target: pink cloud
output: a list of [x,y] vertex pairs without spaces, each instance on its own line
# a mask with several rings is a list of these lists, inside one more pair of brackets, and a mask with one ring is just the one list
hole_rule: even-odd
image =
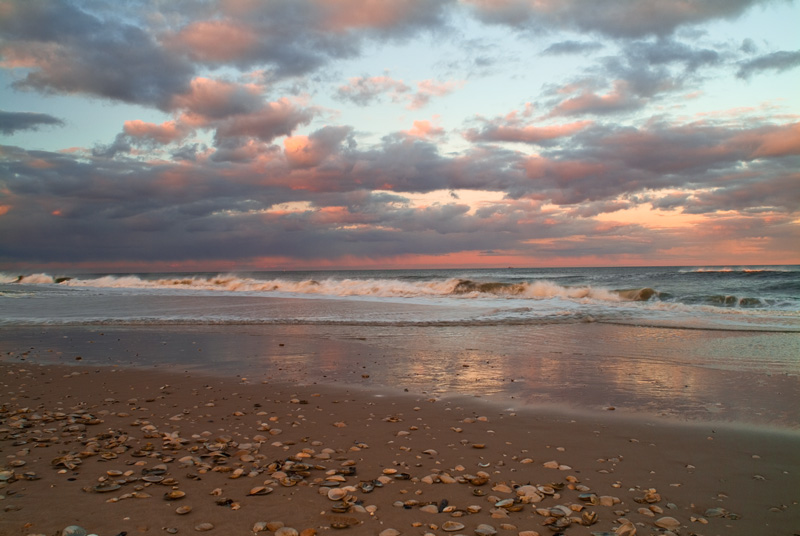
[[630,90],[628,82],[621,80],[616,80],[611,91],[603,95],[599,95],[586,89],[578,96],[566,99],[559,103],[552,111],[550,115],[573,115],[585,113],[599,114],[639,108],[644,104],[643,99],[636,97]]
[[414,20],[419,14],[427,10],[426,6],[429,2],[417,0],[398,2],[388,2],[384,0],[339,0],[334,3],[327,0],[314,0],[318,10],[323,13],[323,29],[339,32],[364,28],[385,29]]
[[185,126],[176,121],[168,121],[159,125],[138,120],[125,121],[123,129],[125,134],[138,138],[149,139],[161,144],[167,144],[184,138],[187,134],[189,129]]
[[220,118],[231,115],[252,112],[259,108],[263,101],[261,94],[261,88],[252,84],[241,84],[201,77],[197,77],[191,81],[190,90],[186,93],[174,96],[171,103],[172,107],[185,110],[190,117],[186,118],[196,123],[203,123],[210,119]]
[[539,127],[533,126],[523,126],[496,124],[490,124],[481,130],[471,129],[464,134],[467,139],[474,142],[479,141],[513,142],[534,143],[555,139],[572,135],[592,125],[593,121],[580,121],[566,124]]
[[800,154],[800,123],[791,124],[752,130],[733,137],[731,143],[735,146],[744,146],[750,148],[750,156],[754,158],[777,157]]
[[234,61],[248,54],[258,42],[257,34],[250,28],[241,23],[223,20],[212,20],[195,22],[183,28],[173,37],[167,40],[168,44],[186,51],[195,59],[208,62],[219,62]]
[[453,92],[463,87],[465,81],[454,81],[440,82],[430,79],[421,81],[417,85],[418,91],[412,98],[408,108],[412,110],[418,109],[427,105],[431,98],[443,96]]
[[413,124],[412,128],[403,132],[408,135],[413,137],[430,139],[443,136],[445,132],[443,128],[436,126],[427,120],[415,120]]

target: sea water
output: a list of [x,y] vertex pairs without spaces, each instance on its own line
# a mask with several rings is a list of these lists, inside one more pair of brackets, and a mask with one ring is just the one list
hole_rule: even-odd
[[552,404],[594,409],[608,408],[688,419],[736,421],[800,429],[800,266],[609,268],[363,271],[123,274],[3,274],[0,285],[0,351],[5,359],[69,363],[79,355],[83,364],[140,365],[176,364],[185,369],[240,376],[256,381],[332,382],[381,390],[404,389],[436,396],[459,395],[494,397],[511,405]]
[[487,325],[592,322],[699,329],[800,332],[800,266],[755,267],[507,269],[212,273],[126,274],[0,274],[0,325],[217,323],[226,324],[300,324]]

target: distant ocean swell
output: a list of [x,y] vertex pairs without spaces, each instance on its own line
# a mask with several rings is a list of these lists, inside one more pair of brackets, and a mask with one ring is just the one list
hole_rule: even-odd
[[260,294],[264,293],[299,294],[338,297],[418,297],[497,298],[540,299],[562,298],[576,300],[591,300],[612,302],[627,301],[656,301],[727,307],[771,307],[779,304],[776,300],[758,297],[715,294],[686,296],[680,297],[648,287],[624,289],[612,289],[591,285],[565,286],[546,280],[527,282],[479,281],[456,278],[414,281],[394,279],[308,279],[294,280],[277,278],[264,280],[231,275],[199,276],[150,279],[132,275],[119,276],[105,275],[91,278],[56,276],[40,273],[21,276],[0,275],[0,283],[16,283],[22,285],[59,285],[63,287],[133,289],[169,289],[173,290],[242,292]]

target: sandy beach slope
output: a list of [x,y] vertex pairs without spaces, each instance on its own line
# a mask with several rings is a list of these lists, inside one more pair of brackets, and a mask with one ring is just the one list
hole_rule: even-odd
[[390,395],[326,385],[290,385],[186,373],[111,367],[42,365],[23,363],[1,363],[0,447],[3,454],[0,488],[0,535],[57,534],[72,524],[98,535],[193,534],[204,529],[213,534],[293,534],[289,527],[302,534],[477,534],[523,535],[628,533],[717,535],[800,534],[800,434],[785,432],[630,418],[611,411],[591,414],[571,414],[531,408],[514,412],[478,399],[435,399],[422,394]]

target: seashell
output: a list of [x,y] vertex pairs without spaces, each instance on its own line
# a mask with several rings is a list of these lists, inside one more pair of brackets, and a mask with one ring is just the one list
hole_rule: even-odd
[[446,532],[453,532],[461,530],[466,526],[461,523],[449,520],[442,524],[442,530]]
[[215,526],[211,523],[207,522],[204,522],[199,524],[194,527],[195,531],[203,532],[204,531],[209,531],[213,529],[214,527]]
[[487,524],[480,524],[473,530],[477,536],[493,536],[497,534],[497,530],[491,525]]
[[592,511],[587,511],[582,513],[581,518],[581,524],[585,526],[590,526],[596,523],[598,519],[597,513]]
[[176,513],[179,515],[183,515],[187,514],[192,511],[192,507],[188,505],[183,505],[185,506],[181,506],[176,509]]
[[263,486],[257,486],[250,489],[248,493],[249,496],[255,496],[266,495],[272,492],[274,488]]
[[494,506],[498,508],[505,508],[514,504],[514,500],[512,499],[504,499],[497,502],[496,502]]
[[347,491],[343,489],[339,488],[333,488],[328,491],[327,496],[330,500],[334,501],[338,501],[344,499],[347,495]]
[[680,527],[681,523],[676,519],[672,517],[662,517],[655,521],[655,526],[666,529],[672,529]]
[[364,493],[369,493],[374,490],[375,486],[373,482],[365,481],[363,481],[358,484],[358,488]]
[[91,487],[90,489],[95,492],[100,493],[115,491],[121,488],[120,484],[112,483],[102,483],[104,484],[99,484]]
[[636,536],[636,527],[629,520],[618,527],[615,531],[616,536]]
[[331,507],[331,511],[335,513],[346,513],[350,511],[352,504],[346,501],[342,501],[335,504]]
[[169,501],[170,500],[176,500],[185,497],[186,493],[182,491],[178,490],[173,490],[164,494],[164,499]]
[[331,528],[338,529],[345,529],[351,526],[359,524],[359,522],[356,518],[341,516],[330,516],[330,524]]
[[147,475],[142,477],[142,480],[146,482],[152,483],[156,483],[164,481],[164,477],[160,475]]

